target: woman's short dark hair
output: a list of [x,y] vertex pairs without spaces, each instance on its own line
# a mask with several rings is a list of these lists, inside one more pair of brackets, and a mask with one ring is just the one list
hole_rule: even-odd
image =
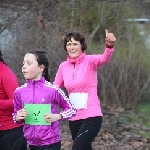
[[71,41],[71,38],[74,38],[74,40],[79,41],[81,45],[82,49],[82,51],[85,51],[87,49],[87,45],[86,45],[84,36],[81,34],[77,32],[71,32],[67,34],[66,34],[64,38],[64,50],[68,51],[67,50],[66,48],[67,42]]
[[27,52],[33,54],[37,57],[36,58],[39,66],[40,65],[44,65],[45,66],[42,76],[44,76],[45,80],[50,81],[50,75],[48,73],[49,64],[48,57],[48,53],[44,51],[36,50],[31,50]]
[[5,64],[3,57],[2,56],[1,49],[0,52],[0,62],[3,62],[6,66],[6,62]]

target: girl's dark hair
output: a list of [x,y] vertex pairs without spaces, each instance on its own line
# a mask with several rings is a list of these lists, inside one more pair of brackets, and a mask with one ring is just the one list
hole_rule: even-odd
[[67,34],[66,34],[64,38],[64,50],[68,51],[67,50],[66,48],[67,42],[71,41],[71,38],[74,38],[74,40],[79,41],[82,47],[82,52],[86,50],[87,49],[87,45],[86,45],[84,36],[81,34],[77,32],[71,32]]
[[31,50],[27,52],[33,54],[37,57],[36,58],[39,66],[40,65],[44,65],[45,66],[42,76],[44,76],[45,80],[50,81],[50,75],[48,73],[49,62],[48,59],[48,53],[44,51],[36,50]]

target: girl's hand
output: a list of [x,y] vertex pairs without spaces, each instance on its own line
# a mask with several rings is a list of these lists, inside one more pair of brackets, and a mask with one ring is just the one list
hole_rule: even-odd
[[48,122],[54,122],[59,120],[63,117],[59,114],[45,114],[44,117],[45,121]]
[[28,113],[26,109],[25,108],[21,109],[18,111],[17,110],[16,121],[21,121],[23,118],[24,120],[27,115],[28,117]]
[[115,35],[114,37],[113,33],[109,33],[107,29],[105,29],[106,39],[106,45],[112,47],[114,46],[114,42],[116,41]]

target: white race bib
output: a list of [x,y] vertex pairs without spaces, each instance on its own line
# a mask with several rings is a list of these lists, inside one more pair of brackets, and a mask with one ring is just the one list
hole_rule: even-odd
[[71,102],[75,105],[76,109],[78,109],[85,108],[83,109],[87,108],[88,93],[70,93],[69,98]]

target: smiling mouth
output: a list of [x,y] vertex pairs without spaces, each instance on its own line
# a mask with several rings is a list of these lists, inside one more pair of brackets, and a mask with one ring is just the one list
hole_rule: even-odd
[[76,53],[76,51],[68,51],[71,53]]

